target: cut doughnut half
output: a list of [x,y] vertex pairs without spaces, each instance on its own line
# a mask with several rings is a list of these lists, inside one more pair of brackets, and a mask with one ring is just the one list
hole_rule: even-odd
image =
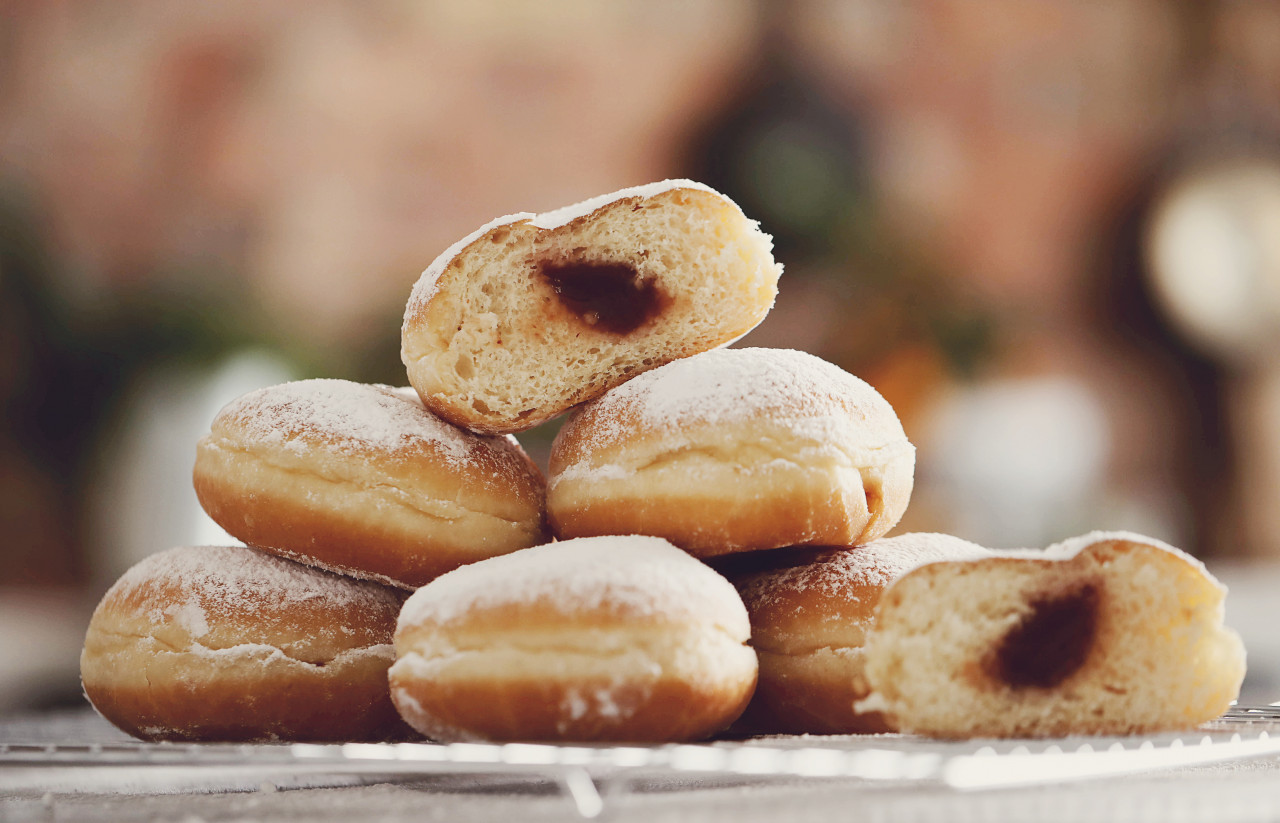
[[446,420],[482,433],[508,433],[526,430],[600,394],[635,375],[674,360],[732,342],[758,325],[772,307],[782,267],[773,260],[771,239],[730,200],[700,183],[672,180],[623,190],[545,214],[516,213],[490,222],[446,250],[422,274],[407,304],[402,332],[402,355],[410,381],[428,408]]
[[986,559],[928,564],[902,577],[882,596],[866,646],[866,675],[873,693],[859,707],[884,711],[899,730],[941,737],[1042,737],[1075,734],[1132,734],[1189,728],[1218,717],[1237,696],[1245,670],[1245,652],[1238,634],[1223,626],[1225,589],[1193,558],[1158,541],[1127,533],[1092,533],[1040,552],[1004,553]]

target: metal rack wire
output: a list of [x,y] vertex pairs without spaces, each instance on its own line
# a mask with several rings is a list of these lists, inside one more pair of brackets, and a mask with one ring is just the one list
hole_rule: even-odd
[[841,778],[865,781],[870,785],[925,784],[967,792],[1091,779],[1280,754],[1280,706],[1242,706],[1190,733],[1129,737],[1080,737],[1063,739],[945,742],[895,735],[814,737],[773,737],[690,745],[608,746],[455,743],[239,745],[123,742],[91,743],[0,742],[0,792],[55,790],[149,792],[248,790],[263,785],[337,785],[434,777],[502,778],[560,787],[583,818],[596,818],[605,808],[607,799],[647,781],[680,778],[688,786],[723,779]]

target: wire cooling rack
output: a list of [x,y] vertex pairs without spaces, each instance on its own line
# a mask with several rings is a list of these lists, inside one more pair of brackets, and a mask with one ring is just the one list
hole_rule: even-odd
[[707,785],[727,779],[838,778],[866,781],[869,785],[929,785],[967,792],[1084,780],[1261,757],[1280,756],[1280,706],[1237,706],[1221,718],[1191,732],[1135,737],[1078,737],[1061,739],[943,742],[902,735],[769,737],[691,745],[613,746],[518,744],[200,744],[120,742],[45,742],[40,736],[5,730],[8,742],[0,738],[0,793],[63,792],[146,793],[253,790],[267,784],[280,787],[335,786],[431,777],[492,778],[558,785],[585,819],[600,815],[610,794],[649,781],[677,781],[682,787]]

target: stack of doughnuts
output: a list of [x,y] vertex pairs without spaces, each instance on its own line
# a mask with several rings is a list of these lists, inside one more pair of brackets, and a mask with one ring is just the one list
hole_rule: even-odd
[[[948,535],[886,535],[900,522],[911,496],[916,455],[892,407],[867,383],[812,355],[785,349],[725,349],[757,325],[772,306],[780,271],[767,236],[729,199],[696,182],[677,180],[626,189],[553,212],[504,216],[467,235],[432,262],[411,290],[401,331],[408,388],[313,379],[262,389],[226,405],[198,445],[193,481],[209,516],[246,546],[177,549],[146,559],[112,586],[91,620],[81,663],[85,694],[109,721],[145,740],[390,740],[417,733],[435,740],[665,742],[701,739],[730,727],[752,733],[1046,734],[1166,728],[1206,721],[1224,709],[1244,671],[1239,639],[1221,627],[1221,588],[1184,554],[1135,537],[1061,558],[1000,555]],[[544,477],[513,436],[566,413]],[[1174,639],[1127,667],[1115,661],[1135,649],[1115,639],[1146,619]],[[1156,670],[1178,706],[1133,720],[1132,702],[1161,703],[1133,681]],[[919,707],[949,701],[964,677],[966,728]],[[1025,703],[1022,720],[1001,725],[983,719]],[[1164,588],[1168,594],[1143,612],[1140,594]]]

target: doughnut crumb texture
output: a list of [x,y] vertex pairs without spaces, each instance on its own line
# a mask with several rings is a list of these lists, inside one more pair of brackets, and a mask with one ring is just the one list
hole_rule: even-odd
[[860,711],[856,705],[868,696],[864,648],[882,592],[902,575],[927,563],[985,557],[992,553],[975,544],[945,534],[911,533],[877,540],[856,548],[789,549],[760,553],[760,562],[738,574],[725,571],[742,596],[752,624],[752,644],[759,658],[759,683],[738,728],[754,734],[846,734],[887,732],[894,729],[879,711]]
[[557,542],[476,563],[446,574],[415,592],[401,611],[395,641],[396,661],[389,674],[394,705],[409,725],[434,740],[630,742],[658,743],[702,739],[728,726],[743,711],[756,681],[756,656],[747,643],[750,627],[740,598],[726,579],[665,541],[651,537],[619,536]]
[[693,180],[670,180],[622,190],[545,214],[519,213],[492,221],[448,248],[423,272],[407,303],[402,331],[402,356],[410,381],[429,409],[446,419],[477,432],[506,433],[526,430],[596,396],[633,376],[670,361],[732,342],[753,329],[772,308],[781,268],[772,258],[772,240],[728,198]]
[[413,389],[321,379],[287,383],[254,391],[223,407],[198,445],[193,479],[198,498],[208,514],[232,536],[265,551],[352,576],[412,589],[464,563],[535,545],[546,539],[543,476],[513,437],[477,435],[445,422],[425,409]]
[[785,349],[742,348],[707,351],[642,374],[571,413],[553,444],[548,473],[548,515],[553,532],[560,538],[629,533],[660,536],[700,557],[790,546],[856,546],[885,535],[904,514],[913,485],[915,452],[890,404],[864,381],[811,354]]
[[1141,734],[1190,728],[1220,716],[1237,696],[1245,671],[1245,652],[1238,634],[1223,625],[1224,588],[1193,558],[1158,541],[1135,534],[1097,532],[1067,541],[1041,552],[998,552],[988,559],[930,564],[904,575],[882,597],[866,647],[866,671],[872,694],[860,707],[884,712],[899,730],[944,738],[993,737],[1046,737],[1076,734]]
[[206,546],[177,548],[149,556],[126,572],[106,593],[90,620],[80,664],[84,692],[98,712],[120,729],[140,739],[244,742],[293,741],[339,742],[403,739],[412,735],[393,709],[385,678],[394,656],[391,641],[404,594],[396,589],[335,575],[247,548]]

